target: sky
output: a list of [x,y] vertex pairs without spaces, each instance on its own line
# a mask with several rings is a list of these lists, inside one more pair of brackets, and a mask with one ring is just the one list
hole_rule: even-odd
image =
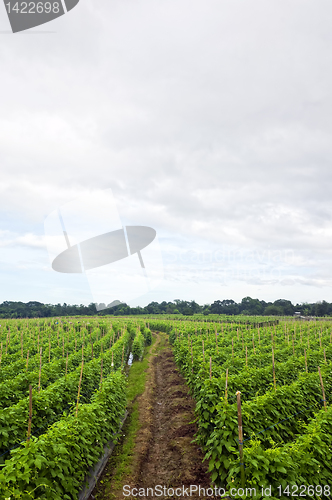
[[151,226],[156,231],[162,257],[164,278],[152,289],[132,292],[110,285],[109,294],[116,300],[143,306],[152,301],[195,300],[201,304],[229,298],[239,301],[246,296],[271,301],[282,298],[296,302],[332,301],[332,204],[331,200],[332,120],[332,3],[326,0],[206,0],[81,0],[73,10],[52,22],[23,32],[12,34],[4,5],[0,9],[0,300],[85,304],[96,301],[86,274],[57,273],[52,268],[43,225],[48,215],[76,199],[91,200],[91,193],[111,190],[123,225]]

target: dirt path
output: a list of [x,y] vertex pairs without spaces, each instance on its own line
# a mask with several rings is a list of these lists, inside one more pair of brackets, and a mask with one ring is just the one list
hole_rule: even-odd
[[[115,491],[110,484],[109,493],[97,498],[120,500],[125,498],[132,499],[146,496],[150,499],[161,499],[186,497],[186,488],[191,499],[215,498],[210,494],[205,496],[201,490],[200,496],[194,492],[190,495],[189,485],[196,485],[206,489],[210,487],[210,476],[207,472],[208,462],[202,463],[203,455],[199,448],[192,441],[197,430],[196,425],[192,423],[195,418],[194,412],[195,404],[189,393],[187,385],[176,367],[172,351],[168,344],[167,335],[159,334],[148,366],[146,383],[144,392],[138,399],[140,427],[135,440],[132,459],[131,474],[126,477],[121,488]],[[157,485],[161,486],[162,490],[153,490]],[[125,492],[130,494],[124,495],[123,485],[127,485]]]
[[[196,425],[191,423],[195,417],[194,413],[195,403],[189,395],[188,388],[178,371],[175,364],[172,351],[166,347],[153,361],[155,388],[151,398],[151,437],[145,455],[141,455],[140,465],[136,482],[136,488],[153,488],[157,485],[166,486],[166,498],[175,497],[170,489],[187,488],[191,485],[199,485],[203,488],[210,488],[210,478],[207,472],[207,466],[202,464],[203,456],[195,444],[191,443],[197,430]],[[193,494],[190,498],[200,498]],[[161,498],[158,496],[151,496],[151,498]]]

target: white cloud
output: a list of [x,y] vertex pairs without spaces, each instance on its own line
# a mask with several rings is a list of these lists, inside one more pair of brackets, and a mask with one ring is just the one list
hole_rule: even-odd
[[[149,225],[157,229],[165,254],[173,263],[168,272],[170,282],[197,280],[205,289],[199,292],[202,302],[210,301],[212,293],[248,295],[252,280],[261,283],[261,296],[288,291],[294,301],[310,288],[331,286],[332,208],[331,204],[332,112],[331,28],[332,5],[325,0],[314,3],[308,0],[236,1],[142,0],[86,1],[45,28],[56,32],[43,35],[0,35],[1,93],[0,142],[0,184],[1,248],[19,247],[18,261],[25,261],[24,249],[35,250],[37,262],[42,258],[44,217],[59,206],[94,188],[113,188],[123,223]],[[224,248],[257,255],[249,262],[237,258],[239,282],[219,291],[214,273],[198,261],[182,272],[177,257],[187,250],[216,252]],[[279,278],[261,277],[262,268],[273,264],[257,257],[269,251],[293,254]],[[9,29],[4,11],[0,11],[0,30]],[[40,275],[43,291],[47,290],[47,280]],[[184,284],[183,295],[192,293],[190,286]],[[8,262],[8,254],[2,253],[2,262]],[[166,291],[177,296],[177,287]],[[229,270],[236,267],[226,259]],[[55,288],[63,293],[64,287],[60,284]]]

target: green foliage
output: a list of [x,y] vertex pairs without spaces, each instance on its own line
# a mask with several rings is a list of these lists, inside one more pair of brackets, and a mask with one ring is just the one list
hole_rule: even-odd
[[[240,474],[237,411],[235,392],[241,391],[244,440],[244,454],[246,469],[246,486],[269,485],[275,486],[290,484],[323,484],[322,479],[331,478],[331,410],[326,414],[322,409],[322,393],[317,368],[320,364],[326,394],[332,394],[332,373],[331,369],[332,351],[330,325],[313,323],[303,324],[281,323],[272,329],[266,328],[249,328],[240,324],[227,325],[192,325],[188,322],[173,326],[173,332],[170,336],[176,361],[184,376],[196,401],[196,410],[198,426],[197,442],[205,451],[213,481],[220,486],[241,487]],[[276,391],[273,381],[271,337],[273,339],[276,382]],[[228,398],[225,400],[226,370],[228,368]],[[307,374],[305,367],[304,348],[306,352]],[[308,459],[309,467],[305,468],[306,454]]]
[[[33,411],[32,432],[38,429],[45,430],[46,425],[59,419],[64,410],[69,410],[71,404],[75,404],[78,388],[81,367],[79,366],[66,376],[62,376],[55,382],[39,393],[35,391],[33,395]],[[17,403],[9,407],[0,410],[0,453],[4,453],[9,448],[25,439],[27,427],[29,402],[27,395]],[[83,371],[81,394],[81,400],[88,403],[94,391],[98,388],[100,377],[101,355],[85,363]],[[122,361],[122,357],[123,347],[126,351],[129,345],[130,335],[127,331],[109,350],[103,352],[103,372],[105,377],[114,370],[111,364],[113,351],[114,365],[114,369],[120,368]],[[109,347],[110,338],[106,336],[99,341],[104,344],[104,348]],[[3,455],[2,460],[6,459],[8,455]],[[100,352],[100,346],[96,353]]]
[[141,328],[141,332],[143,335],[145,339],[145,343],[147,346],[151,345],[152,341],[152,335],[151,330],[144,325]]
[[141,332],[138,330],[135,337],[132,347],[133,359],[135,360],[139,360],[143,356],[145,344],[145,339]]
[[119,428],[120,418],[123,416],[126,404],[126,381],[125,376],[116,372],[103,381],[102,389],[93,396],[90,404],[79,405],[78,418],[73,414],[63,418],[49,429],[47,433],[37,439],[33,438],[29,447],[23,447],[12,452],[12,456],[0,473],[0,486],[1,498],[22,499],[50,499],[54,500],[75,499],[82,488],[84,477],[90,467],[97,463],[103,451],[103,445],[112,438]]

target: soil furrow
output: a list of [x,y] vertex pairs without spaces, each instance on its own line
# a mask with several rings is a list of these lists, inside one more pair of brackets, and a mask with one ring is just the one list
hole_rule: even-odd
[[[190,396],[188,387],[176,366],[173,354],[165,334],[158,334],[158,339],[150,356],[144,392],[137,398],[138,404],[140,427],[136,435],[131,464],[131,474],[125,477],[121,488],[113,489],[111,479],[107,488],[102,488],[103,492],[100,496],[100,488],[96,488],[96,498],[106,500],[133,499],[147,496],[150,500],[187,497],[185,490],[192,500],[208,498],[212,500],[216,498],[212,494],[207,495],[190,492],[189,487],[193,485],[205,489],[210,488],[211,483],[207,462],[203,462],[203,453],[193,441],[197,428],[195,422],[195,402]],[[134,495],[124,495],[123,485],[127,485],[127,491],[135,491]],[[162,488],[162,495],[158,489],[157,494],[155,489],[158,484]],[[181,495],[174,493],[179,487],[182,491]],[[159,350],[158,354],[154,353]]]

